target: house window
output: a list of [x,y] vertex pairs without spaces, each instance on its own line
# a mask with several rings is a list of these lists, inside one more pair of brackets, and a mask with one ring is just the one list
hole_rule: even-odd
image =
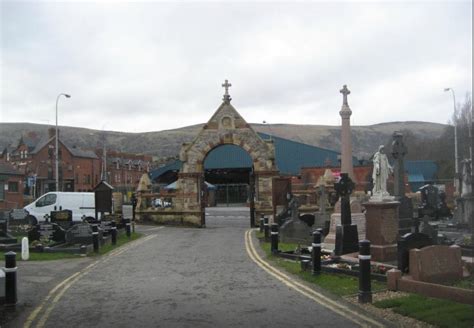
[[18,182],[8,182],[8,191],[11,192],[18,192]]
[[3,182],[0,182],[0,200],[4,200],[5,198],[4,192],[5,186]]

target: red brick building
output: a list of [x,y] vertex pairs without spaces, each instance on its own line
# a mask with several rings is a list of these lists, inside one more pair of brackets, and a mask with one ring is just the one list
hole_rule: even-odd
[[[25,188],[24,193],[35,198],[49,191],[55,190],[56,173],[55,166],[55,129],[51,128],[48,132],[48,137],[42,140],[29,136],[21,138],[17,147],[10,153],[5,156],[9,163],[25,176],[24,185]],[[66,145],[59,137],[59,189],[63,191],[90,191],[99,182],[100,176],[100,160],[94,152],[80,149],[74,146]]]
[[7,163],[0,161],[0,209],[6,209],[19,208],[23,207],[23,187],[24,183],[23,178],[23,174],[16,170],[10,165]]
[[[152,160],[152,157],[148,155],[138,154],[124,153],[111,150],[106,153],[106,161],[107,181],[118,190],[123,192],[134,191],[142,175],[149,172]],[[97,150],[96,153],[98,156],[102,156],[102,150]],[[100,159],[103,166],[103,158]]]

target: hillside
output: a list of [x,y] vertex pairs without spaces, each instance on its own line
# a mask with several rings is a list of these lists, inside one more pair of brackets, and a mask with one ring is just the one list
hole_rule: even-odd
[[[95,130],[83,128],[60,126],[60,135],[68,144],[77,146],[81,148],[90,149],[101,147],[103,135],[105,138],[107,148],[125,152],[143,153],[160,157],[177,156],[182,143],[191,141],[201,128],[202,124],[170,130],[141,133],[131,133]],[[375,151],[378,145],[388,143],[394,131],[408,130],[417,138],[431,140],[440,137],[447,125],[442,124],[423,122],[391,122],[365,126],[352,126],[353,154],[359,158],[369,158]],[[304,143],[338,151],[340,150],[340,126],[304,125],[278,124],[269,125],[259,124],[251,124],[256,131],[281,137]],[[0,123],[0,151],[7,146],[16,146],[21,136],[35,135],[39,138],[46,137],[49,125],[26,123]],[[407,144],[411,140],[405,140]]]

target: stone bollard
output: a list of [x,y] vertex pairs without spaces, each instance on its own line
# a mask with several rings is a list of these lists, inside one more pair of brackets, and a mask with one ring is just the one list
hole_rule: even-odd
[[264,236],[265,242],[269,242],[269,219],[268,217],[264,217]]
[[93,249],[96,254],[97,253],[99,252],[99,237],[98,226],[95,222],[93,225],[92,223],[92,231]]
[[15,306],[17,303],[17,275],[16,256],[15,252],[10,251],[10,252],[5,253],[5,268],[2,269],[5,273],[5,306]]
[[116,245],[117,241],[117,229],[115,221],[112,221],[111,224],[111,241],[112,245]]
[[126,228],[126,235],[129,239],[131,236],[131,223],[130,219],[126,219],[126,224],[125,222]]
[[301,259],[301,270],[303,271],[307,271],[309,267],[310,260],[308,259]]
[[271,226],[271,253],[273,254],[277,254],[278,252],[279,231],[279,227],[278,224],[274,223],[272,223]]
[[264,232],[264,216],[262,213],[260,218],[259,225],[259,232],[262,233]]
[[358,303],[372,303],[371,280],[371,264],[370,245],[370,241],[366,240],[359,241],[359,282]]
[[312,273],[314,275],[319,275],[321,272],[321,234],[318,230],[313,232],[312,255],[312,264],[313,262]]

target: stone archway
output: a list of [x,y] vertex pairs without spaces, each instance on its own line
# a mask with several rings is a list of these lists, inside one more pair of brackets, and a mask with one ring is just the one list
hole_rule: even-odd
[[255,183],[255,211],[258,218],[261,213],[271,214],[273,210],[272,205],[272,178],[279,175],[275,162],[275,151],[273,142],[269,140],[263,140],[250,126],[230,103],[231,98],[228,92],[229,83],[222,84],[226,89],[223,102],[191,143],[183,144],[180,154],[180,160],[184,163],[178,175],[177,187],[173,203],[173,212],[180,217],[181,223],[199,226],[204,226],[204,209],[201,203],[202,193],[204,182],[204,161],[207,155],[211,150],[220,145],[231,144],[241,147],[249,154],[253,162],[253,176]]

